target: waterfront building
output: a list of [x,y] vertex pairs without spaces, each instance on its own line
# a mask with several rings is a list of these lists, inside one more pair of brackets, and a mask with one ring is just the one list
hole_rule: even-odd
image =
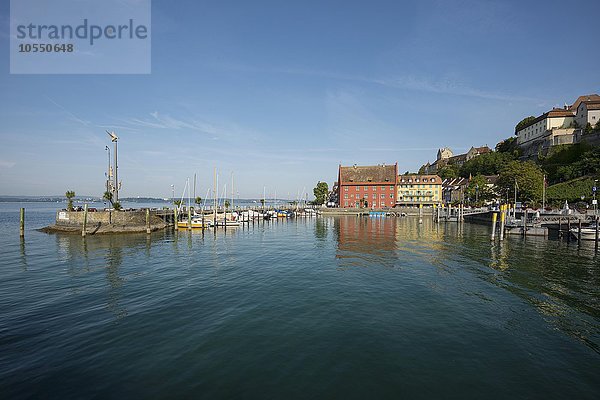
[[337,197],[339,207],[346,208],[378,208],[393,207],[396,203],[396,192],[398,172],[398,168],[397,164],[388,165],[384,164],[373,166],[339,166],[337,186]]
[[459,178],[445,179],[442,183],[442,195],[444,204],[449,204],[460,203],[464,201],[464,193],[465,193],[469,183],[469,179],[460,177]]
[[417,206],[421,205],[428,206],[442,203],[442,181],[440,177],[436,175],[431,175],[407,174],[398,176],[398,191],[397,195],[396,206]]
[[570,106],[566,105],[562,108],[555,108],[542,114],[520,129],[515,131],[517,138],[517,143],[523,152],[523,158],[527,158],[536,157],[540,154],[546,154],[549,148],[556,145],[573,144],[580,142],[582,134],[582,128],[585,128],[588,123],[593,126],[600,120],[600,96],[596,94],[579,96],[578,99]]

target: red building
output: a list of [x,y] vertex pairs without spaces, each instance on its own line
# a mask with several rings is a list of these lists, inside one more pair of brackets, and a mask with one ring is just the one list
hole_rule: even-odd
[[362,166],[348,166],[350,167],[339,166],[337,191],[339,207],[346,208],[377,208],[392,207],[395,205],[397,193],[397,185],[398,169],[397,163],[392,165]]

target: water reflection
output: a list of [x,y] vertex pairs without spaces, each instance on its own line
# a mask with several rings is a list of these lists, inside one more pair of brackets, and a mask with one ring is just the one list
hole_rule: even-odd
[[[123,266],[129,254],[133,256],[139,251],[145,255],[146,260],[150,260],[152,256],[152,246],[171,239],[171,232],[158,232],[151,235],[141,234],[82,236],[67,234],[56,234],[55,237],[59,260],[66,266],[67,273],[72,277],[72,291],[79,292],[94,289],[85,285],[90,281],[81,278],[86,274],[104,271],[106,284],[104,290],[106,297],[106,308],[118,319],[125,317],[128,313],[127,309],[122,303],[123,292],[126,282],[141,276],[144,272],[136,270],[136,265],[128,265],[123,273]],[[176,239],[172,241],[176,244]]]
[[[451,289],[470,296],[475,295],[489,302],[491,297],[483,290],[474,288],[464,277],[479,279],[494,287],[502,289],[528,304],[551,325],[565,333],[576,338],[600,354],[600,331],[596,320],[600,317],[600,264],[593,247],[538,237],[505,237],[504,241],[490,241],[491,230],[488,226],[459,223],[436,223],[425,218],[420,225],[417,218],[371,218],[346,216],[327,220],[333,225],[333,236],[336,241],[336,257],[340,268],[379,266],[398,268],[420,268],[432,266],[443,272],[449,280],[455,281],[456,285]],[[315,227],[315,238],[324,237],[324,225]],[[427,284],[435,291],[435,281]]]
[[333,227],[337,243],[337,248],[336,257],[341,268],[354,267],[365,267],[375,265],[382,265],[388,267],[393,267],[396,259],[395,252],[397,248],[395,235],[397,222],[395,218],[370,218],[351,216],[343,216],[345,217],[335,218]]
[[23,271],[27,271],[28,269],[26,252],[25,243],[25,239],[24,237],[20,237],[20,255],[21,267]]

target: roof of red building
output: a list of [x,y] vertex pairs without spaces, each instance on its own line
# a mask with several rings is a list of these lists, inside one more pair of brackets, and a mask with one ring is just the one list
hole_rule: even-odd
[[350,183],[389,182],[395,184],[396,174],[396,165],[390,165],[382,164],[384,165],[370,166],[340,166],[340,180],[341,184]]

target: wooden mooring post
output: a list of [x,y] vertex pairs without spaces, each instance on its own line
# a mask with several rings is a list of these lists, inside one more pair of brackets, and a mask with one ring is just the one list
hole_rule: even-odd
[[25,231],[25,208],[20,208],[20,237],[24,237]]
[[494,212],[492,214],[492,228],[491,239],[492,241],[495,239],[495,235],[497,218],[497,214],[498,213]]
[[571,219],[569,215],[567,223],[567,241],[570,242],[571,240]]
[[562,219],[563,218],[559,217],[558,222],[558,234],[559,238],[562,237]]
[[87,224],[88,210],[88,204],[85,204],[84,207],[84,214],[82,232],[82,237],[85,237],[86,235]]
[[499,237],[500,241],[503,241],[504,237],[505,222],[506,206],[507,205],[501,205],[500,208],[500,228]]
[[175,207],[173,211],[174,225],[174,229],[177,230],[178,230],[178,214],[177,207]]
[[146,212],[146,233],[149,234],[151,233],[150,226],[150,211],[147,207]]
[[581,218],[579,218],[578,223],[578,236],[577,234],[578,245],[582,244],[581,243],[581,236],[582,222]]

